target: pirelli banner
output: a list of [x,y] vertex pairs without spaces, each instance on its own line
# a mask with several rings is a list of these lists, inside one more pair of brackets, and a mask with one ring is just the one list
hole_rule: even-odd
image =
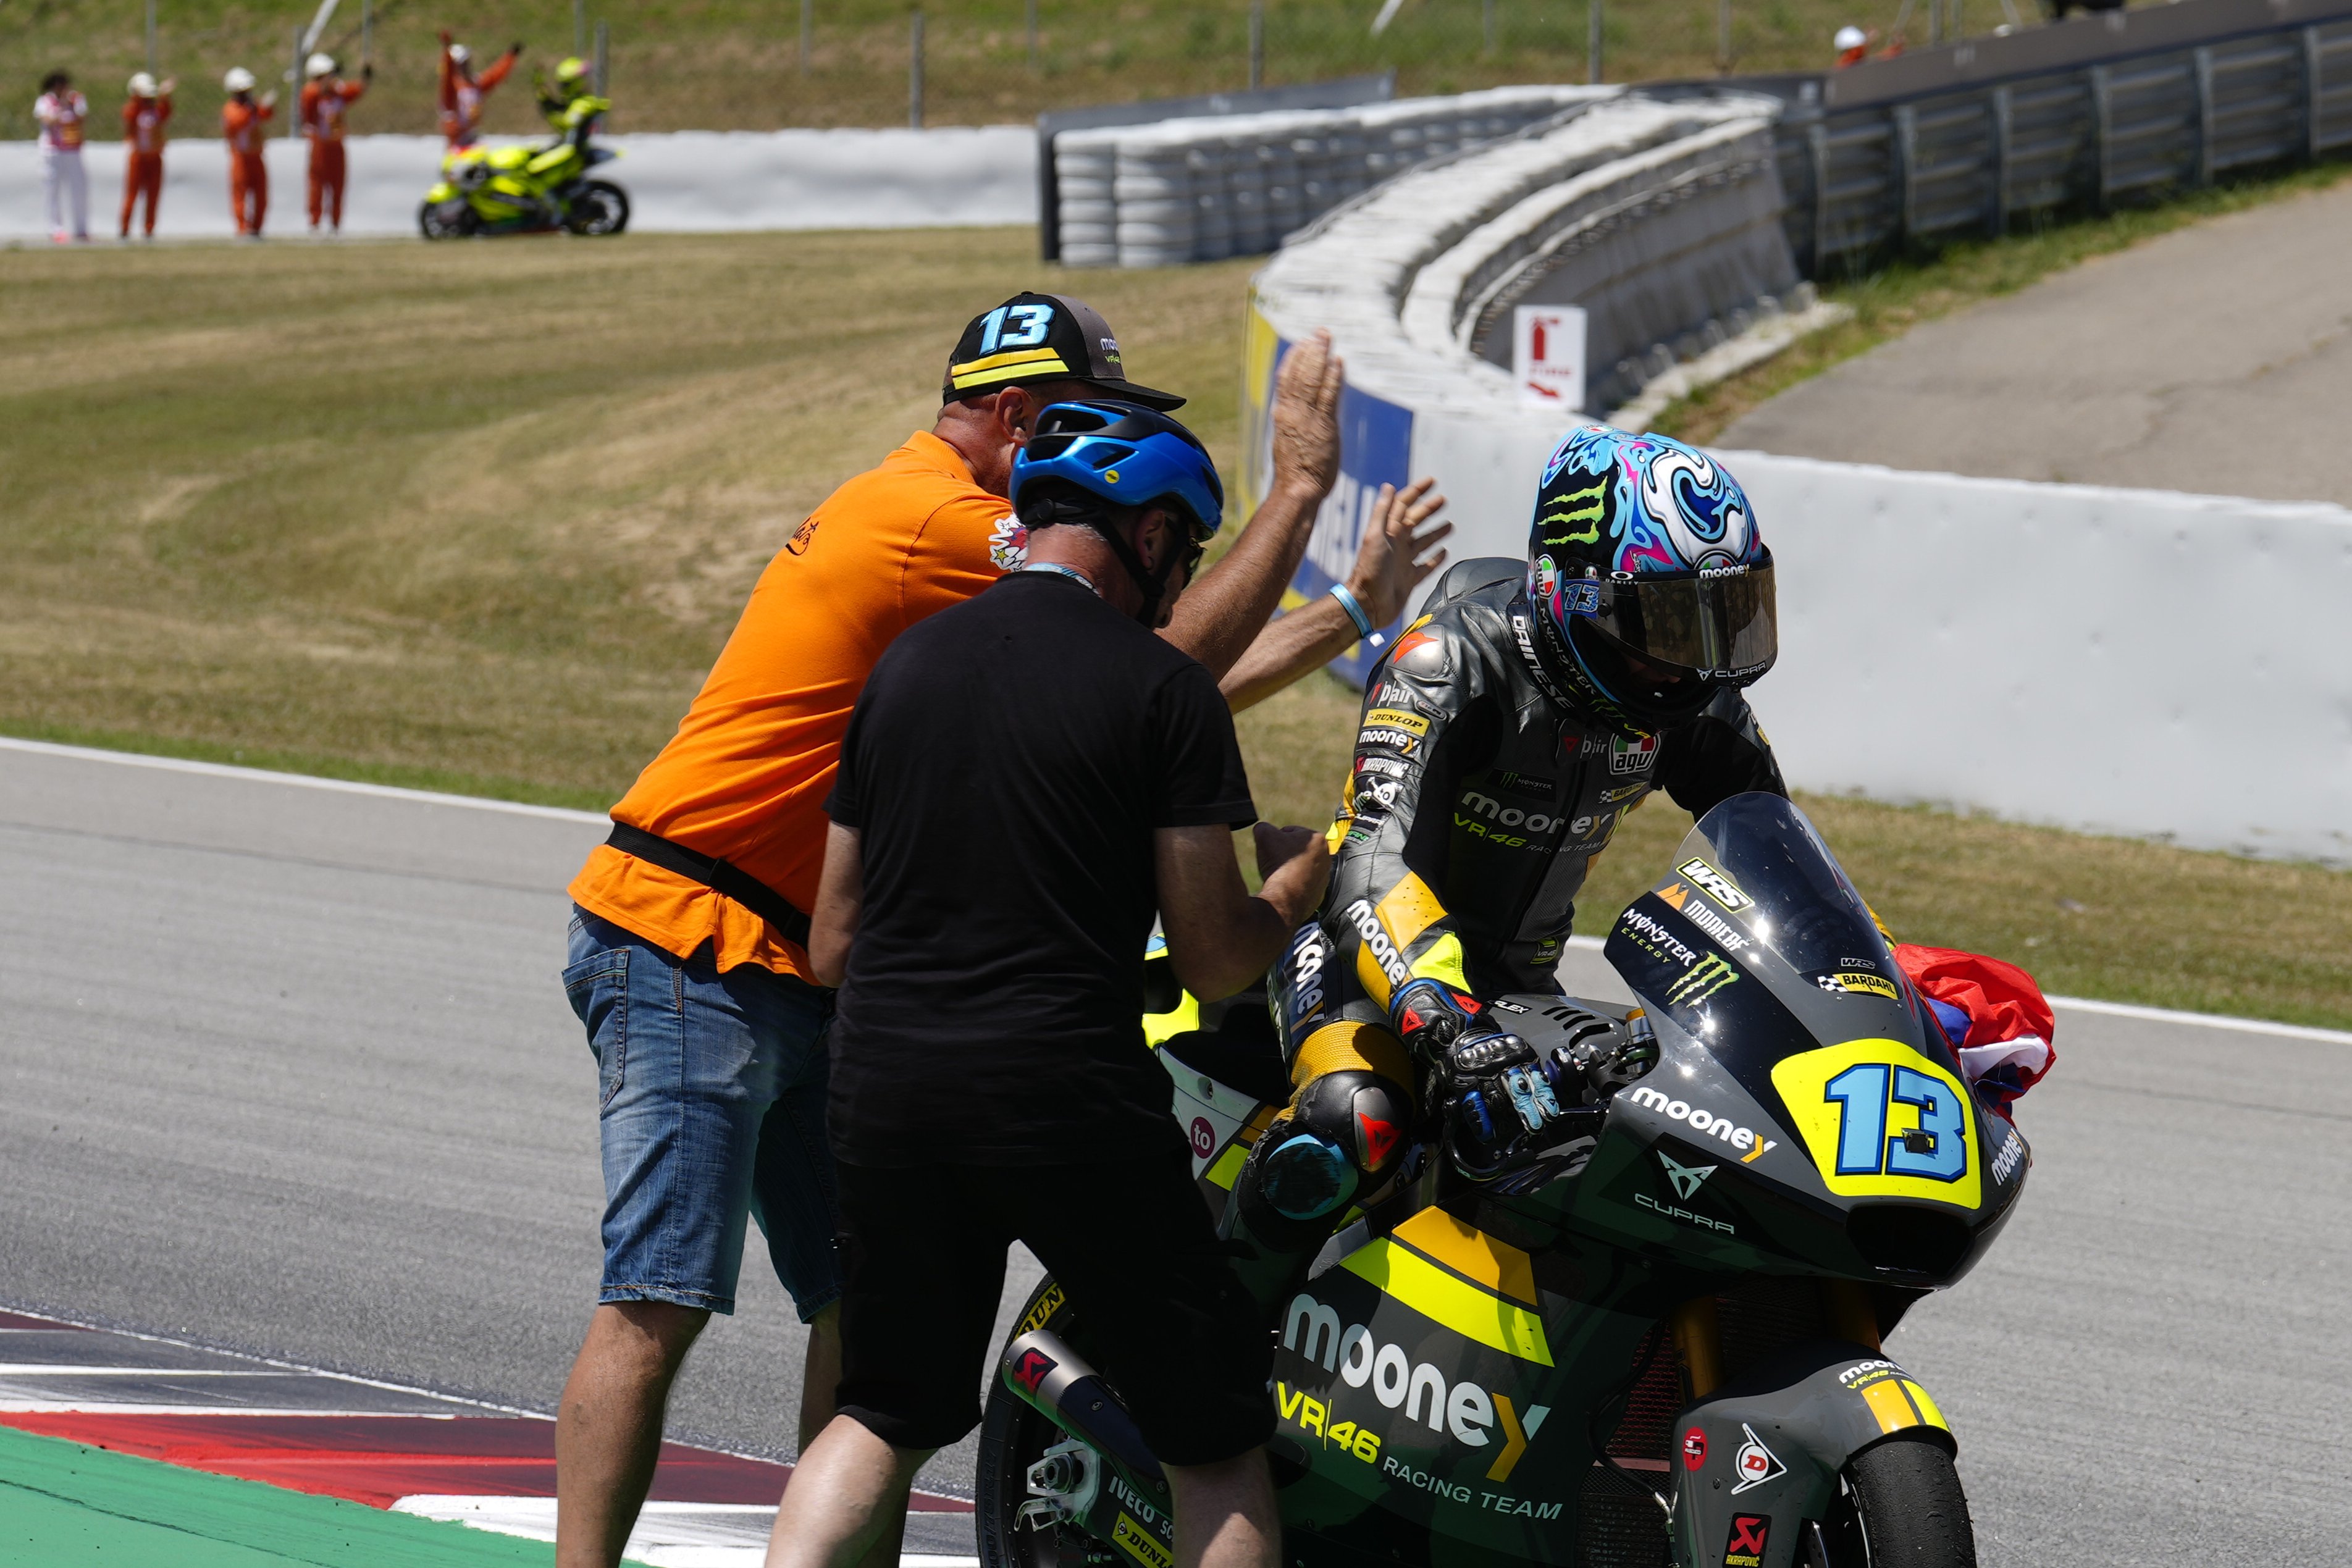
[[[1364,390],[1352,372],[1342,392],[1339,413],[1342,447],[1339,476],[1317,517],[1306,554],[1282,604],[1285,611],[1305,605],[1344,581],[1353,564],[1381,487],[1431,476],[1450,501],[1444,515],[1455,522],[1456,533],[1447,543],[1449,563],[1485,555],[1522,555],[1542,459],[1568,426],[1558,417],[1543,416],[1495,423],[1423,412]],[[1273,387],[1277,369],[1293,343],[1269,320],[1254,298],[1247,308],[1242,404],[1243,463],[1239,489],[1243,515],[1254,510],[1270,490]],[[1330,667],[1360,685],[1376,662],[1379,651],[1359,643]],[[1400,629],[1400,624],[1383,629],[1383,642]]]

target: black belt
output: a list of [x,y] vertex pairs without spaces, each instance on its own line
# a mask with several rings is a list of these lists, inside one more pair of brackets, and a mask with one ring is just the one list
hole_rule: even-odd
[[708,856],[671,841],[625,823],[615,822],[606,842],[625,853],[692,880],[731,899],[759,915],[784,937],[805,947],[810,938],[810,917],[776,891],[721,858]]

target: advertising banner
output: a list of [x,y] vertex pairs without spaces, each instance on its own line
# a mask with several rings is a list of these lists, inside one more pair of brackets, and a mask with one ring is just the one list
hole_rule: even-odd
[[[1318,515],[1304,559],[1283,601],[1285,611],[1305,605],[1347,580],[1381,485],[1406,485],[1412,447],[1412,411],[1346,385],[1342,390],[1339,409],[1341,453],[1339,476]],[[1270,489],[1273,387],[1281,359],[1293,345],[1280,337],[1251,303],[1244,348],[1243,500],[1253,511]],[[1360,685],[1379,657],[1379,650],[1359,642],[1330,668]],[[1399,625],[1382,629],[1392,637]]]

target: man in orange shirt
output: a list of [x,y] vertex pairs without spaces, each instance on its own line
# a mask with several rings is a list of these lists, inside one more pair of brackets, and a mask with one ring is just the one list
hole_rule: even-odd
[[222,110],[223,136],[227,154],[232,211],[239,237],[260,237],[268,204],[268,176],[264,154],[264,124],[274,117],[275,91],[264,94],[257,102],[252,94],[257,80],[249,70],[240,67],[225,73],[224,86],[229,96]]
[[339,234],[346,178],[345,117],[349,105],[362,96],[373,76],[373,64],[363,65],[362,80],[356,83],[339,77],[337,63],[330,55],[316,53],[306,63],[307,80],[299,99],[299,128],[310,145],[308,164],[308,214],[310,230],[317,232],[323,210],[329,214],[332,231]]
[[[711,1311],[731,1312],[747,1211],[761,1220],[772,1262],[811,1329],[800,1416],[803,1442],[831,1418],[839,1354],[823,1042],[831,994],[814,984],[804,945],[828,828],[823,808],[853,706],[878,655],[907,625],[978,593],[1023,559],[1024,535],[1005,501],[1013,456],[1048,403],[1104,394],[1170,409],[1183,400],[1128,382],[1115,338],[1096,311],[1067,297],[1024,293],[971,321],[950,360],[939,421],[823,502],[774,556],[679,730],[613,810],[614,828],[569,887],[576,906],[565,986],[600,1062],[607,1262],[599,1303],[566,1386],[557,1428],[560,1568],[615,1564],[652,1478],[670,1381]],[[1183,595],[1164,634],[1253,701],[1341,651],[1355,634],[1337,603],[1302,608],[1254,648],[1302,555],[1315,514],[1337,475],[1339,366],[1320,334],[1286,356],[1277,380],[1269,495],[1230,552]],[[1398,505],[1370,528],[1357,589],[1385,624],[1425,569],[1412,560],[1433,536],[1412,534],[1430,507]]]
[[469,147],[478,142],[486,97],[509,75],[525,46],[519,41],[478,75],[473,68],[471,52],[465,45],[455,43],[446,29],[438,35],[442,47],[439,83],[440,125],[451,151]]
[[127,159],[119,235],[126,241],[131,235],[135,206],[142,194],[145,199],[144,235],[152,238],[163,179],[163,152],[166,126],[172,115],[174,81],[168,78],[159,85],[152,75],[143,71],[131,77],[122,118]]

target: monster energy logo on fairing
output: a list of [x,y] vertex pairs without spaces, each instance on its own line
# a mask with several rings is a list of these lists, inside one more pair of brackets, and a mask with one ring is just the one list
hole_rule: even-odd
[[1667,992],[1666,1000],[1670,1005],[1684,1006],[1695,1004],[1718,992],[1738,980],[1738,971],[1718,955],[1710,954],[1684,975]]

